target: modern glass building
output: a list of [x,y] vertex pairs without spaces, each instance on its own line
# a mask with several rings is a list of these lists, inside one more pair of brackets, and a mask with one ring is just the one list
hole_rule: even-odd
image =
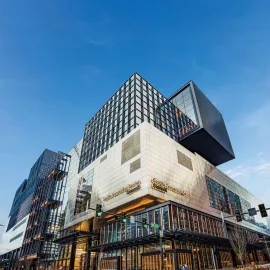
[[[197,152],[215,165],[219,165],[234,158],[234,154],[222,115],[192,81],[178,91],[167,100],[156,88],[137,73],[134,73],[106,103],[102,107],[90,120],[86,125],[84,134],[81,157],[80,159],[79,172],[83,169],[144,121],[150,123],[173,139],[179,142],[193,152]],[[203,145],[199,142],[205,141]]]
[[16,192],[9,216],[9,222],[7,227],[7,231],[8,231],[29,214],[30,207],[34,192],[36,188],[38,181],[39,177],[43,170],[51,160],[55,153],[51,151],[46,149],[41,155],[35,163],[31,169],[29,175],[28,179],[24,180],[23,182]]
[[57,235],[58,231],[63,227],[64,213],[62,209],[67,179],[67,175],[70,161],[70,156],[61,152],[57,152],[42,171],[39,177],[38,181],[31,204],[29,217],[22,247],[20,251],[19,260],[22,265],[27,261],[32,263],[34,268],[37,263],[44,268],[49,268],[54,260],[58,257],[59,248],[58,244],[54,243],[54,239]]
[[25,263],[26,259],[33,261],[38,259],[48,264],[49,262],[58,251],[58,246],[53,241],[54,235],[63,223],[63,215],[61,211],[63,196],[66,185],[66,180],[70,156],[60,152],[56,153],[46,149],[31,168],[29,176],[20,186],[16,192],[14,200],[11,208],[10,215],[6,231],[2,237],[4,246],[8,252],[0,255],[0,259],[9,259],[8,269],[21,269],[21,267],[26,267],[27,263]]
[[[68,179],[69,187],[64,228],[55,241],[61,246],[58,259],[55,266],[65,269],[124,269],[128,270],[139,269],[179,269],[182,264],[186,263],[190,269],[207,269],[228,268],[240,263],[231,246],[228,234],[234,231],[235,220],[234,215],[236,209],[244,213],[251,207],[256,207],[260,202],[245,189],[215,167],[234,158],[234,154],[222,115],[193,82],[189,82],[169,98],[165,98],[155,87],[137,73],[134,73],[89,121],[86,125],[83,140],[78,143],[71,152],[71,169]],[[266,221],[257,216],[251,217],[245,214],[241,223],[247,242],[247,261],[254,263],[270,260],[261,240],[270,236]],[[104,213],[101,218],[96,218],[93,209],[97,204],[101,204],[104,210],[112,214]],[[158,228],[141,226],[144,219],[150,224],[157,224],[163,228],[163,235],[161,240]],[[119,215],[124,212],[128,215],[124,223],[113,214]],[[226,217],[226,222],[222,223],[220,212]],[[159,247],[162,246],[162,257]]]
[[[156,270],[160,269],[179,270],[183,264],[187,264],[190,270],[230,268],[240,263],[237,253],[232,247],[231,237],[239,227],[246,243],[246,262],[255,264],[270,261],[270,257],[264,242],[270,239],[270,233],[267,221],[259,216],[250,216],[245,213],[251,208],[257,208],[262,202],[220,170],[216,166],[234,158],[234,154],[222,115],[192,81],[182,87],[169,98],[164,97],[155,87],[137,73],[134,73],[86,124],[83,137],[69,152],[70,162],[64,171],[67,178],[63,181],[61,177],[57,180],[54,173],[50,173],[39,183],[32,200],[27,230],[22,248],[18,257],[22,266],[31,262],[32,266],[52,267],[50,269],[91,269]],[[237,209],[242,213],[243,221],[236,224],[234,215]],[[103,213],[100,217],[96,216],[95,209],[97,204],[102,205]],[[120,217],[124,212],[126,217],[121,221]],[[141,225],[146,222],[146,226]]]
[[[81,156],[80,160],[79,171],[83,170],[87,166],[135,128],[143,122],[145,121],[154,125],[156,121],[156,109],[164,103],[166,99],[156,88],[141,77],[138,73],[134,73],[120,88],[102,107],[90,120],[86,125],[84,135]],[[170,136],[176,140],[177,136],[176,132],[174,128],[170,129],[171,125],[168,124]],[[167,121],[171,121],[170,117]]]

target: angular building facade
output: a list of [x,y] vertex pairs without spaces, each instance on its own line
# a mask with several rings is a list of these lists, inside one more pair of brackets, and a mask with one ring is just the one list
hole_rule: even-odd
[[[56,240],[61,246],[56,266],[65,269],[162,269],[179,269],[180,265],[187,263],[190,269],[206,269],[227,268],[240,263],[231,246],[228,236],[235,228],[235,209],[245,213],[249,209],[262,203],[215,166],[235,158],[222,115],[218,111],[192,81],[167,99],[151,84],[135,72],[86,125],[83,139],[72,149],[71,168],[68,178],[69,188],[66,210],[65,226]],[[247,242],[247,261],[254,262],[270,260],[261,240],[270,236],[266,220],[258,216],[252,217],[244,214],[240,227],[244,229]],[[149,224],[156,224],[163,229],[162,246],[162,257],[160,253],[160,239],[159,228],[141,226],[144,219]],[[101,204],[104,212],[101,218],[95,216],[95,206]],[[127,215],[126,222],[121,222],[121,212]],[[222,223],[221,212],[225,218],[225,223]]]
[[222,115],[196,85],[191,81],[170,97],[169,100],[176,106],[195,124],[195,128],[187,128],[184,126],[181,130],[179,138],[179,142],[188,149],[193,152],[198,153],[214,165],[217,166],[234,158],[234,154]]
[[[231,244],[230,237],[238,227],[235,220],[235,211],[241,211],[243,221],[238,223],[247,243],[246,247],[247,253],[245,260],[249,263],[261,263],[270,259],[265,243],[270,238],[270,232],[265,218],[246,214],[249,208],[258,207],[262,202],[216,167],[234,158],[234,154],[222,115],[201,91],[192,80],[169,98],[164,97],[156,88],[137,73],[134,73],[86,124],[83,137],[70,151],[67,156],[70,160],[64,174],[65,178],[56,179],[53,171],[46,176],[33,195],[27,229],[18,257],[25,266],[30,260],[33,267],[41,266],[47,269],[106,269],[143,270],[174,269],[179,270],[181,265],[187,264],[190,270],[228,268],[241,264]],[[96,216],[96,205],[101,205],[103,212],[101,216]],[[49,190],[58,190],[54,198]],[[35,218],[34,213],[40,214],[40,219]],[[59,183],[65,183],[60,190]]]

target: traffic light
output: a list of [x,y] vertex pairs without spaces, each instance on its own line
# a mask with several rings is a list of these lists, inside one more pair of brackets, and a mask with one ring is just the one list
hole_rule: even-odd
[[96,217],[101,217],[102,213],[102,205],[98,204],[96,204]]
[[4,267],[8,267],[9,265],[9,259],[7,258],[3,259],[2,260],[3,264],[4,262]]
[[126,217],[126,213],[124,212],[122,212],[121,215],[121,223],[126,223],[127,219]]
[[264,204],[259,204],[261,205],[257,205],[259,206],[259,210],[261,214],[261,217],[267,217],[268,216],[267,211]]
[[236,209],[235,212],[235,214],[237,222],[241,222],[242,220],[242,218],[240,210]]
[[147,223],[147,219],[146,218],[142,218],[142,226],[143,228],[147,228],[148,227]]

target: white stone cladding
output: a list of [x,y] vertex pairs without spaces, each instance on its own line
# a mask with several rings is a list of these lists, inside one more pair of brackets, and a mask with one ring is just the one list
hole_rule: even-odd
[[[256,207],[261,201],[257,199],[245,189],[214,166],[209,163],[197,154],[194,154],[148,123],[144,122],[117,143],[82,171],[79,176],[72,173],[72,179],[68,180],[70,184],[70,194],[68,204],[70,209],[72,209],[71,205],[75,203],[74,198],[75,187],[77,186],[79,177],[86,175],[90,170],[94,169],[94,174],[92,187],[91,206],[94,208],[97,203],[102,204],[104,210],[108,210],[112,209],[136,199],[149,194],[162,199],[176,202],[189,207],[215,216],[220,217],[220,211],[211,207],[206,184],[205,174],[240,197],[251,203],[252,207]],[[134,134],[140,129],[140,153],[121,165],[122,142]],[[164,194],[152,188],[151,180],[155,178],[173,187],[184,191],[192,196],[187,198],[169,190]],[[129,195],[125,192],[111,199],[104,201],[107,196],[119,191],[131,184],[138,181],[141,183],[141,189]],[[89,210],[71,218],[65,223],[65,227],[73,225],[94,215],[94,211]],[[193,171],[178,163],[177,154],[177,149],[192,160]],[[141,159],[141,168],[131,173],[130,172],[130,164],[139,158]],[[264,232],[266,231],[253,224],[243,221],[242,225],[254,230]],[[266,219],[259,218],[259,213],[255,218],[257,222],[266,223]],[[101,158],[107,155],[107,158],[101,162]],[[224,213],[224,216],[229,215]]]
[[[6,231],[7,226],[5,228],[5,232],[3,233],[1,242],[0,247],[0,255],[5,253],[16,249],[21,247],[23,242],[24,237],[26,230],[29,217],[29,215],[28,215],[20,221],[15,224],[9,231]],[[8,220],[7,224],[8,224],[9,220]]]

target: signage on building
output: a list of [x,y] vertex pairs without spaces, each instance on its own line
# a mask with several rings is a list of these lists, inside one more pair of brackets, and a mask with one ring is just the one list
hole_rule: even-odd
[[155,178],[154,178],[151,180],[152,188],[153,189],[163,193],[167,193],[168,190],[179,195],[183,196],[187,198],[189,198],[191,197],[190,193],[188,193],[184,191],[173,187],[169,185],[168,184],[161,181],[159,181]]
[[129,195],[130,195],[140,190],[141,188],[141,181],[138,181],[134,183],[127,186],[116,192],[109,195],[102,200],[107,201],[108,201],[124,193],[128,194]]

